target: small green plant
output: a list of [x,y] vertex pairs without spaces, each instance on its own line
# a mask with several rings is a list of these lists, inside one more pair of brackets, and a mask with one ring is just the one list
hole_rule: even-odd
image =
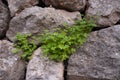
[[21,50],[23,53],[21,56],[23,59],[27,60],[31,59],[31,56],[33,52],[36,48],[37,47],[33,42],[29,43],[28,39],[30,36],[30,34],[17,34],[16,36],[16,40],[14,45],[16,49],[17,50],[12,51],[15,53]]
[[[93,27],[96,26],[92,20],[91,20],[81,19],[83,20],[78,20],[74,25],[70,26],[69,26],[64,23],[65,24],[64,27],[60,28],[57,28],[56,31],[52,32],[48,30],[45,30],[43,34],[39,34],[41,35],[38,37],[33,36],[31,37],[40,38],[41,46],[41,48],[45,56],[46,56],[53,60],[58,61],[63,61],[69,58],[69,56],[75,52],[76,50],[76,48],[80,47],[86,40]],[[15,47],[18,49],[13,52],[16,52],[17,50],[21,50],[23,51],[22,58],[27,59],[25,60],[29,60],[30,59],[33,52],[37,47],[37,45],[33,42],[29,42],[28,40],[31,35],[29,34],[17,34],[16,37]]]
[[96,26],[92,20],[89,20],[89,21],[85,19],[81,19],[83,20],[78,20],[74,25],[70,27],[66,25],[66,27],[64,29],[60,28],[56,30],[58,31],[53,32],[47,31],[46,30],[44,34],[42,34],[42,45],[41,47],[45,55],[46,56],[53,60],[59,61],[63,61],[69,58],[69,56],[75,52],[76,51],[76,47],[77,48],[83,44],[86,40],[88,36],[88,35],[91,31],[94,26]]

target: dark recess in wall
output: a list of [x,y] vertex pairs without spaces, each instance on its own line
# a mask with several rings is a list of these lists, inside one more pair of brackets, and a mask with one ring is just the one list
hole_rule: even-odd
[[8,2],[6,0],[2,0],[3,3],[7,6],[8,6]]
[[68,60],[65,60],[64,63],[64,80],[67,80],[67,70],[68,64]]
[[120,20],[115,24],[118,25],[119,24],[120,26]]
[[27,79],[26,78],[27,68],[27,63],[24,71],[24,79],[23,80]]
[[92,30],[92,31],[96,31],[107,28],[110,26],[106,27],[94,27]]
[[4,35],[0,37],[0,40],[2,40],[6,37]]
[[46,7],[43,1],[41,0],[38,1],[40,2],[36,5],[44,8],[45,7]]
[[88,4],[88,0],[86,0],[87,5],[86,3],[84,10],[80,11],[81,15],[82,13],[82,18],[84,18],[86,14],[86,11],[89,5]]

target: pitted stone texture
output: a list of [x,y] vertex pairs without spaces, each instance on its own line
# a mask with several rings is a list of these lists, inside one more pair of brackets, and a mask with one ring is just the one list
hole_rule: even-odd
[[66,10],[71,11],[77,11],[84,10],[86,4],[86,0],[43,0],[43,1],[47,6],[51,6],[57,8]]
[[46,57],[44,56],[40,48],[39,48],[34,52],[32,60],[30,60],[30,62],[28,64],[26,78],[26,80],[64,80],[63,76],[64,74],[64,67],[62,62],[55,62],[50,60]]
[[80,19],[81,17],[79,12],[69,12],[62,10],[57,10],[53,8],[45,8],[37,7],[33,7],[31,8],[27,8],[24,10],[18,15],[12,19],[10,23],[10,27],[7,33],[7,37],[11,40],[14,41],[15,37],[17,33],[21,33],[28,34],[26,33],[34,35],[41,33],[45,30],[48,29],[52,30],[59,26],[59,27],[63,26],[63,25],[65,22],[69,24],[69,25],[73,24],[75,20]]
[[26,8],[34,6],[39,3],[39,0],[7,0],[8,2],[9,7],[11,14],[12,17],[19,13]]
[[119,80],[120,78],[120,25],[116,25],[102,30],[96,31],[90,34],[90,36],[87,41],[82,47],[77,50],[77,52],[70,57],[68,65],[68,73],[69,79],[67,80],[73,80],[72,77],[73,77],[77,78],[75,80],[81,77],[81,76],[86,77],[92,77],[85,80],[91,80],[91,78],[97,78],[103,80]]
[[92,17],[95,17],[97,21],[98,27],[104,27],[113,25],[117,23],[120,19],[120,0],[88,0],[88,5],[89,3],[88,8],[86,12],[87,17],[88,15]]
[[1,41],[0,42],[0,80],[24,80],[25,73],[24,75],[25,70],[25,66],[23,62],[20,58],[20,56],[13,54],[12,51],[14,48],[13,49],[13,44],[8,41],[4,40],[3,40]]

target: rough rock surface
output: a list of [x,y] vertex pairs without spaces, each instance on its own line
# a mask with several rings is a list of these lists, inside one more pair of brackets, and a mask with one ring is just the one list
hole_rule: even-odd
[[46,57],[44,57],[42,52],[40,48],[39,48],[34,52],[32,60],[30,60],[30,61],[27,68],[26,80],[64,80],[63,75],[64,71],[64,67],[62,63],[63,62],[55,62],[50,60]]
[[63,9],[71,11],[78,11],[83,10],[86,4],[86,0],[43,0],[44,3],[48,6],[52,6],[56,8]]
[[[96,31],[92,33],[91,34],[87,41],[82,47],[78,49],[76,53],[71,56],[68,63],[68,80],[73,80],[72,78],[74,77],[75,80],[79,80],[81,77],[81,76],[85,77],[98,78],[102,80],[108,80],[106,79],[113,80],[120,80],[120,25],[116,25],[99,31]],[[92,80],[88,78],[84,80]],[[80,79],[83,80],[85,79]],[[95,80],[97,80],[96,78]]]
[[38,4],[39,0],[7,0],[8,2],[9,8],[11,12],[11,16],[15,16],[13,15],[20,13],[23,9],[34,6],[34,5]]
[[0,38],[4,37],[7,29],[8,29],[8,25],[9,19],[10,15],[9,17],[9,11],[7,7],[3,4],[1,0],[0,1]]
[[88,4],[89,4],[88,8],[86,12],[86,15],[90,15],[97,18],[97,23],[99,26],[100,27],[110,26],[117,23],[120,19],[120,0],[88,0]]
[[78,12],[69,12],[62,10],[57,10],[53,8],[47,8],[35,7],[31,7],[33,8],[28,8],[24,10],[18,15],[12,19],[10,23],[10,27],[7,33],[7,37],[11,40],[13,41],[17,33],[30,33],[34,35],[38,34],[43,32],[43,30],[50,29],[52,30],[53,29],[56,27],[60,26],[65,22],[67,22],[69,24],[73,24],[75,20],[78,20],[76,19],[80,18],[80,13]]
[[22,60],[21,61],[19,56],[12,53],[11,52],[12,48],[13,50],[13,44],[8,41],[4,40],[3,40],[1,41],[0,42],[0,80],[24,80],[25,65],[24,64]]

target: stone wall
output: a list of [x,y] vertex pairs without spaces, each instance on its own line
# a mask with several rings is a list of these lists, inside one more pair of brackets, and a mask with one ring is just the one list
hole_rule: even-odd
[[[0,80],[120,80],[120,0],[0,0]],[[44,30],[48,29],[52,31],[53,30],[57,27],[59,27],[63,26],[64,21],[65,22],[70,25],[74,24],[76,20],[80,19],[83,17],[88,17],[88,16],[92,17],[94,21],[95,21],[97,25],[95,29],[91,33],[85,44],[81,47],[77,49],[77,50],[67,61],[63,62],[57,62],[49,60],[47,57],[44,57],[40,47],[33,53],[32,59],[28,62],[23,61],[20,56],[21,52],[17,54],[13,54],[12,50],[14,49],[14,43],[15,37],[17,33],[31,34],[36,36],[36,34],[43,33]],[[81,16],[81,14],[83,15],[85,16]]]

